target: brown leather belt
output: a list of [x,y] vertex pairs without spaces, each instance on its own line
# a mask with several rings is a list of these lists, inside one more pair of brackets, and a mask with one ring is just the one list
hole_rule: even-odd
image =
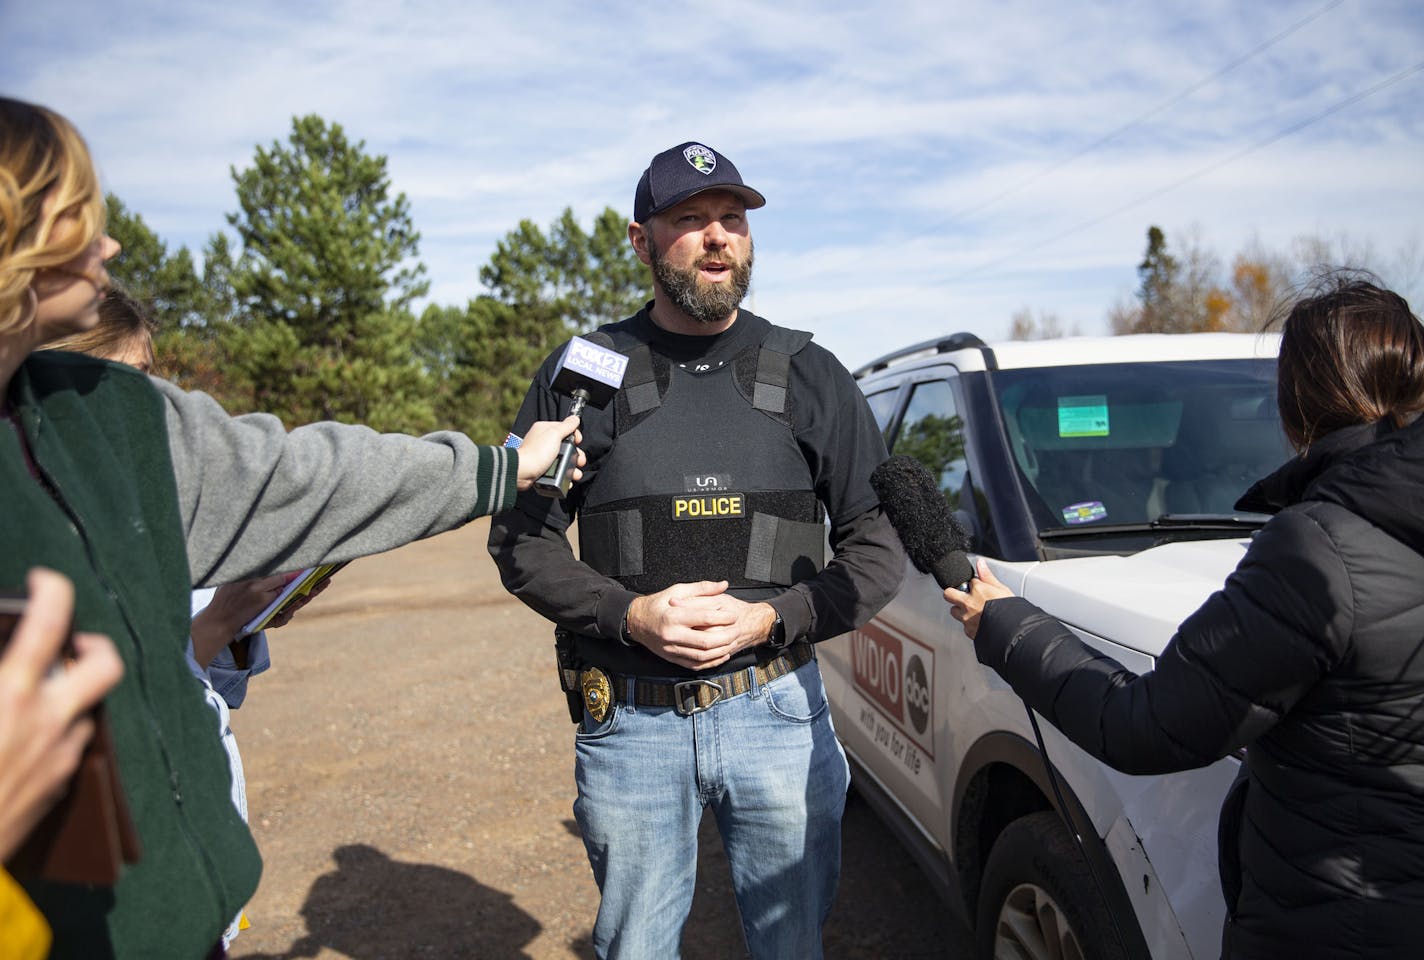
[[613,700],[629,703],[628,694],[631,685],[633,692],[632,703],[642,706],[674,707],[678,715],[687,716],[706,710],[718,702],[746,693],[753,688],[753,675],[757,686],[764,685],[792,672],[813,659],[813,647],[807,643],[796,643],[771,660],[731,673],[709,677],[698,677],[680,681],[643,679],[617,675],[610,676]]

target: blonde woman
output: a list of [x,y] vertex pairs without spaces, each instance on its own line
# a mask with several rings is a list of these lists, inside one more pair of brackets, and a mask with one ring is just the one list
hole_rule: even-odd
[[32,566],[49,566],[74,582],[76,628],[111,636],[127,671],[106,699],[122,775],[143,847],[142,860],[126,868],[112,892],[19,878],[54,929],[53,957],[198,958],[223,955],[221,931],[254,892],[260,870],[258,851],[230,799],[228,763],[185,662],[191,588],[383,551],[504,509],[548,467],[566,435],[578,439],[576,419],[534,425],[519,450],[479,446],[460,434],[379,435],[361,426],[321,423],[286,432],[276,418],[261,414],[230,418],[214,401],[120,365],[37,346],[93,327],[109,280],[104,265],[119,249],[104,233],[104,202],[87,148],[72,124],[46,108],[0,97],[0,391],[9,425],[0,438],[0,588],[18,586]]

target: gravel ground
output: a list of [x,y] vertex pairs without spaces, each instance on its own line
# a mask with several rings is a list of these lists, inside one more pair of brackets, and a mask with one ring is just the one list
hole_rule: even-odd
[[[484,548],[487,521],[351,565],[290,625],[272,634],[274,668],[253,682],[246,705],[233,718],[246,766],[252,827],[264,855],[265,873],[248,913],[253,926],[233,944],[233,957],[254,960],[285,958],[587,958],[597,895],[573,818],[572,729],[555,676],[549,625],[504,592]],[[969,957],[969,935],[929,890],[921,873],[869,810],[852,795],[844,825],[845,853],[839,897],[824,937],[827,958]],[[686,960],[744,957],[724,856],[710,818],[704,821],[695,902],[682,942]]]

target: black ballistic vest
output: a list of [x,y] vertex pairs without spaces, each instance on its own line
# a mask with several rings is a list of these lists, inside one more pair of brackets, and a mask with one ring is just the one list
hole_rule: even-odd
[[733,594],[757,600],[817,574],[824,564],[824,512],[815,495],[810,470],[793,434],[795,402],[788,388],[790,358],[811,339],[808,333],[772,327],[761,344],[749,346],[719,368],[701,370],[695,361],[679,367],[631,337],[614,336],[614,347],[631,357],[622,387],[614,400],[614,441],[590,484],[579,513],[580,558],[592,567],[640,594],[654,593],[674,583],[726,579]]

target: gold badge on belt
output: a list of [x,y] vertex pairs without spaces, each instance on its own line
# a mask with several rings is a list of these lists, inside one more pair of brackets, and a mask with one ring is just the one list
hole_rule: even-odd
[[608,714],[612,704],[612,687],[608,676],[597,667],[586,667],[581,674],[581,685],[583,700],[586,709],[596,722],[602,722]]

